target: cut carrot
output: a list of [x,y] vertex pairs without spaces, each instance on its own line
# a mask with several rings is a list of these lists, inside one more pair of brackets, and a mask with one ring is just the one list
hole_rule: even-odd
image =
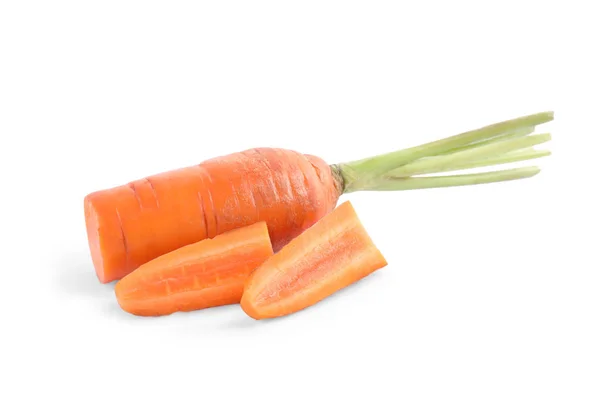
[[143,265],[119,281],[115,287],[116,297],[122,309],[135,315],[148,316],[168,315],[178,311],[192,311],[216,306],[239,303],[243,290],[244,284],[251,272],[273,254],[266,222],[259,222],[246,227],[235,229],[211,239],[207,239],[188,245],[159,257]]
[[498,123],[426,144],[356,161],[329,165],[321,158],[284,149],[258,148],[211,159],[196,165],[155,175],[120,186],[91,193],[84,198],[85,219],[91,257],[99,280],[104,283],[120,279],[146,262],[183,246],[261,221],[266,221],[274,250],[278,250],[336,207],[340,194],[361,191],[404,190],[489,183],[531,177],[540,171],[535,167],[512,169],[482,174],[467,174],[443,176],[420,176],[426,174],[526,160],[550,154],[531,149],[515,155],[516,150],[551,139],[548,135],[527,136],[537,125],[553,120],[553,112],[544,112]]
[[288,150],[267,149],[254,149],[209,160],[198,165],[156,175],[121,186],[92,193],[86,196],[84,203],[88,239],[93,263],[99,280],[104,283],[120,279],[146,262],[183,246],[261,221],[267,223],[275,251],[334,208],[341,190],[336,184],[329,166],[320,159]]
[[241,302],[242,309],[254,319],[270,318],[287,315],[309,307],[388,264],[367,233],[350,202],[346,201],[310,228],[305,231],[254,271],[246,284]]

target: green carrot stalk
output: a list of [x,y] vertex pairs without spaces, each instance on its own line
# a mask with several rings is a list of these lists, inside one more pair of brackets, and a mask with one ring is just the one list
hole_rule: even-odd
[[420,159],[391,171],[388,174],[395,177],[405,177],[453,170],[456,165],[463,165],[468,163],[481,161],[487,158],[513,151],[529,147],[549,141],[551,138],[550,134],[535,135],[499,141],[446,155],[437,156]]
[[447,151],[448,152],[439,153],[439,155],[451,154],[460,151],[481,146],[490,144],[496,142],[510,139],[525,136],[535,131],[535,126],[529,126],[505,133],[490,139],[474,142],[474,143]]
[[467,185],[505,181],[530,177],[540,172],[538,167],[530,167],[499,171],[461,175],[439,176],[420,176],[435,173],[496,165],[548,156],[550,151],[537,151],[531,147],[551,140],[550,134],[528,135],[535,131],[536,126],[553,120],[555,114],[550,111],[530,115],[498,123],[418,146],[346,163],[335,164],[330,167],[341,183],[343,192],[347,193],[363,190],[400,190]]
[[467,162],[460,164],[450,165],[433,172],[446,172],[460,170],[471,169],[504,164],[528,160],[548,156],[552,153],[547,150],[536,150],[532,148],[528,148],[494,156],[489,158]]
[[472,185],[521,179],[534,176],[540,172],[539,167],[525,167],[513,169],[489,172],[455,175],[424,177],[403,177],[399,178],[393,177],[387,177],[384,179],[371,181],[371,186],[364,186],[359,190],[366,191],[394,191],[433,188],[457,186]]

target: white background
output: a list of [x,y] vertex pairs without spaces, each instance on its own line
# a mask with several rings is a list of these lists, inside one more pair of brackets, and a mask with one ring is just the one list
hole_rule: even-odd
[[[600,32],[594,1],[411,2],[385,1],[162,1],[15,1],[0,2],[0,125],[2,272],[1,365],[0,398],[127,399],[229,398],[286,399],[600,399],[600,258],[598,254],[598,150],[600,103],[598,47]],[[97,283],[88,251],[83,216],[83,198],[87,193],[254,146],[284,147],[321,156],[330,163],[346,161],[417,144],[509,118],[554,109],[557,119],[537,130],[553,132],[552,157],[524,163],[543,167],[542,173],[532,179],[492,185],[391,193],[357,193],[341,198],[352,201],[363,222],[390,264],[386,268],[306,311],[278,320],[257,323],[234,306],[150,319],[131,316],[119,310],[111,285]]]

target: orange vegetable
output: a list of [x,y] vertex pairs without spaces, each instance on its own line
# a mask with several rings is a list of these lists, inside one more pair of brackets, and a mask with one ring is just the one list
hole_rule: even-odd
[[352,162],[329,165],[320,158],[284,149],[258,148],[211,159],[200,164],[155,175],[120,186],[91,193],[84,198],[86,228],[92,260],[99,280],[105,283],[122,278],[146,262],[185,245],[260,221],[266,221],[275,252],[334,208],[341,194],[364,190],[403,190],[476,184],[531,177],[540,171],[534,167],[476,174],[424,177],[419,175],[530,159],[550,154],[526,148],[547,140],[550,136],[536,135],[522,138],[533,130],[532,126],[552,120],[552,112],[536,114],[499,123],[427,144]]
[[242,308],[250,316],[255,319],[271,318],[291,314],[317,303],[339,290],[355,282],[387,265],[386,260],[375,246],[360,221],[351,203],[347,201],[301,234],[254,271],[246,284],[241,301]]
[[116,297],[122,309],[135,315],[148,316],[166,315],[179,311],[192,311],[216,306],[239,303],[243,290],[244,284],[251,272],[273,254],[266,223],[259,222],[246,227],[235,229],[211,239],[207,239],[183,247],[154,259],[140,267],[119,281],[115,287]]
[[201,164],[156,175],[118,187],[89,194],[84,200],[88,239],[97,276],[101,282],[106,283],[123,277],[144,263],[182,246],[260,221],[266,221],[275,250],[279,248],[334,208],[341,191],[326,163],[318,158],[287,150],[266,148],[246,151],[205,161]]

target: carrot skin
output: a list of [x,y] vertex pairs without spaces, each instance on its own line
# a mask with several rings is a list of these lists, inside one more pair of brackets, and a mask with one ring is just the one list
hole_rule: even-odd
[[208,160],[200,164],[155,175],[124,185],[91,193],[84,198],[85,220],[90,251],[98,279],[104,283],[120,279],[150,260],[186,245],[261,221],[267,223],[273,247],[276,251],[335,207],[340,194],[340,187],[326,162],[317,157],[283,149],[257,148]]
[[190,311],[223,305],[239,303],[245,282],[252,271],[270,257],[273,253],[266,223],[260,222],[248,226],[232,230],[211,239],[207,239],[185,246],[156,258],[142,265],[115,284],[115,292],[119,305],[124,311],[141,316],[154,316],[167,315],[180,311]]
[[241,302],[242,309],[251,317],[255,319],[273,318],[294,313],[317,303],[339,290],[352,284],[381,268],[387,265],[387,261],[373,243],[359,219],[350,202],[346,201],[318,222],[294,239],[254,271],[246,283]]

